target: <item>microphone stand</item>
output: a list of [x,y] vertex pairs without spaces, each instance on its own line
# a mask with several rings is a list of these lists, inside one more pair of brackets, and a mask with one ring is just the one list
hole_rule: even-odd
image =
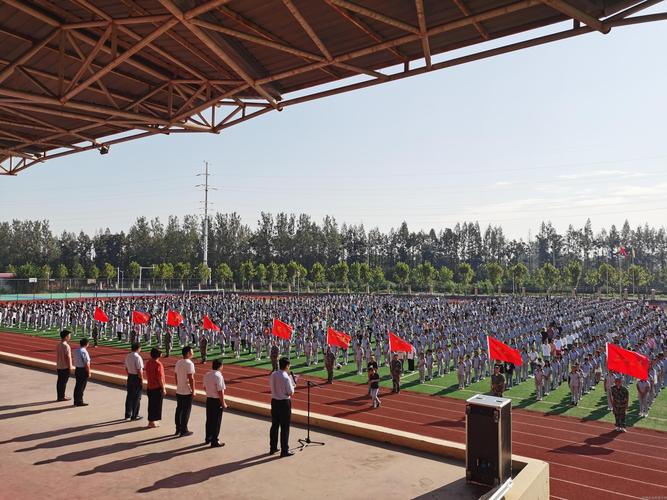
[[300,446],[299,451],[303,451],[306,447],[310,445],[319,446],[324,446],[326,443],[310,440],[310,394],[311,386],[316,385],[308,379],[307,384],[307,437],[304,439],[299,439]]

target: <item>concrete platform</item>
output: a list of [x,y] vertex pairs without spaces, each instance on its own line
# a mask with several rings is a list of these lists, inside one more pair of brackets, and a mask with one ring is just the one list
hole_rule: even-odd
[[[226,446],[220,450],[203,446],[205,409],[198,404],[194,405],[189,427],[196,433],[188,438],[173,438],[174,400],[165,399],[163,428],[144,429],[145,422],[123,422],[125,391],[91,381],[85,395],[90,407],[77,408],[68,403],[54,403],[55,374],[0,363],[0,376],[5,383],[0,404],[0,454],[3,458],[0,470],[1,498],[29,499],[42,497],[52,499],[114,499],[131,497],[268,499],[333,497],[339,499],[362,499],[372,497],[387,499],[473,499],[484,493],[465,484],[463,463],[432,455],[323,432],[310,433],[312,439],[327,442],[325,447],[310,447],[292,457],[283,459],[268,456],[268,419],[230,411],[225,414],[222,433]],[[298,438],[306,436],[303,428],[292,426],[291,444],[295,446]],[[67,389],[70,395],[73,388],[72,379]]]

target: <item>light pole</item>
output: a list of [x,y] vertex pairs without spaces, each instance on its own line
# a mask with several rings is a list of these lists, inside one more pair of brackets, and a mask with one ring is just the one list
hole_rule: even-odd
[[124,271],[121,271],[120,268],[117,268],[117,289],[121,288],[120,289],[120,295],[122,296],[123,291]]

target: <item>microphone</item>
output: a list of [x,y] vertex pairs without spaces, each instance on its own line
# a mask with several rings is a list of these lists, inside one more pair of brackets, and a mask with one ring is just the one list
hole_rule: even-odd
[[292,377],[292,381],[293,379],[295,385],[297,384],[298,376],[299,375],[295,375],[290,369],[290,376]]

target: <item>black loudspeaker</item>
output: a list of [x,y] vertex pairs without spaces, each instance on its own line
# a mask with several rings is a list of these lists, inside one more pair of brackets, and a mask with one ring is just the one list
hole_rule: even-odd
[[466,413],[466,478],[468,482],[492,486],[496,486],[504,483],[511,478],[512,459],[511,442],[511,399],[482,395],[477,395],[467,400]]

